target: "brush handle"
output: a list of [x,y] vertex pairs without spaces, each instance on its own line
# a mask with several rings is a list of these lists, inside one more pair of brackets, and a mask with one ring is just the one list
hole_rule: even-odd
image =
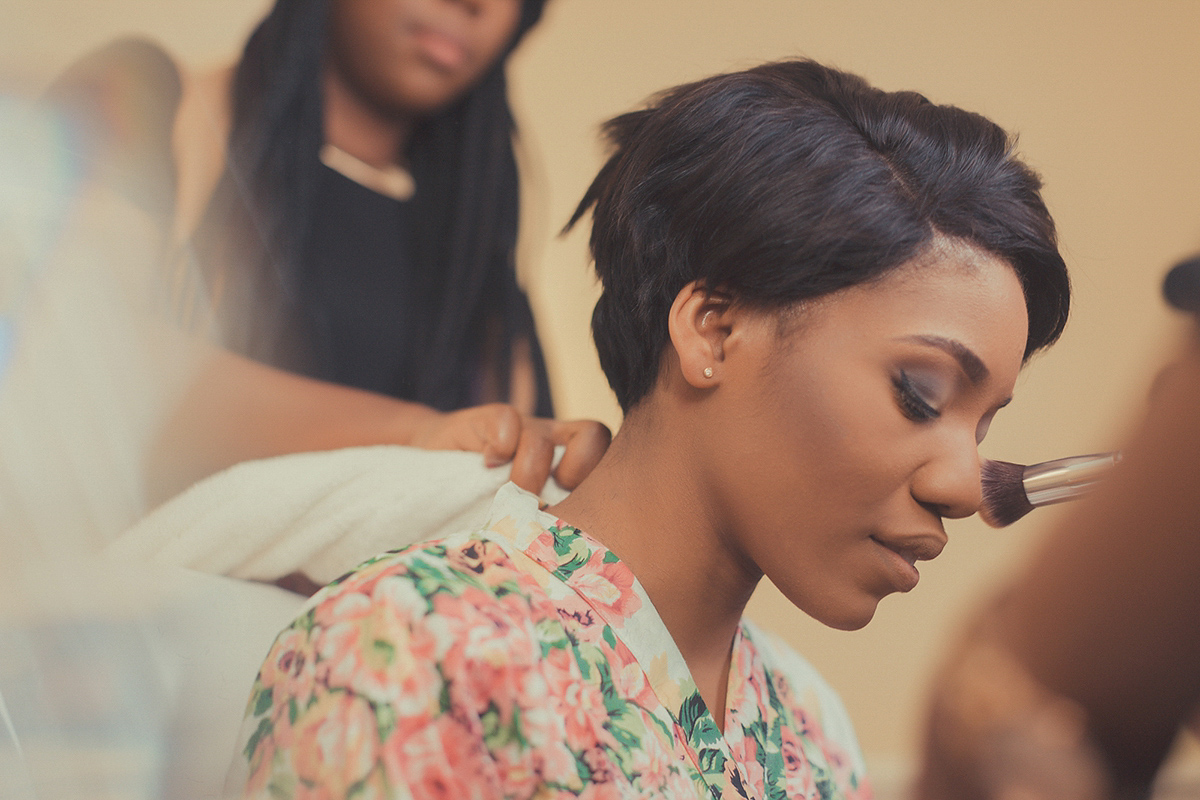
[[1022,483],[1028,500],[1032,506],[1042,506],[1070,500],[1090,492],[1120,459],[1120,453],[1103,453],[1065,458],[1025,467]]

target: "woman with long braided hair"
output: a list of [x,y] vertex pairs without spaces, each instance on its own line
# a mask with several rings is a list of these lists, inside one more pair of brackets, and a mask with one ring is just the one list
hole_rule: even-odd
[[213,332],[222,348],[201,372],[166,430],[153,460],[160,495],[239,460],[292,452],[381,443],[482,451],[490,464],[513,460],[517,482],[537,489],[549,474],[554,444],[568,445],[555,477],[569,488],[583,476],[607,445],[608,432],[596,422],[553,423],[549,387],[528,301],[517,283],[513,257],[516,240],[518,184],[504,71],[506,58],[541,15],[545,0],[279,0],[251,35],[236,66],[201,76],[184,73],[159,47],[143,41],[120,41],[80,63],[58,82],[53,94],[94,120],[116,92],[158,111],[162,130],[108,135],[103,155],[110,163],[116,151],[143,176],[125,183],[152,186],[164,222],[182,310]]

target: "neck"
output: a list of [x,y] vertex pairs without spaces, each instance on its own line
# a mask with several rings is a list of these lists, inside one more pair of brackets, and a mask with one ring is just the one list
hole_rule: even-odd
[[[626,563],[642,584],[687,663],[702,696],[719,727],[723,726],[726,692],[732,645],[745,607],[762,574],[729,546],[712,496],[703,482],[704,467],[685,413],[659,414],[649,400],[631,411],[603,459],[585,481],[550,512],[594,536]],[[683,419],[673,427],[665,421]]]
[[403,152],[411,136],[414,120],[410,117],[384,114],[348,84],[336,70],[326,67],[323,79],[323,110],[325,141],[371,166],[382,169],[403,162]]

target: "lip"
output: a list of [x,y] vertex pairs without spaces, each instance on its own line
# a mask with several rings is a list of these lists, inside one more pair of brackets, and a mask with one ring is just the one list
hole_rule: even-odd
[[909,592],[918,584],[920,575],[916,565],[917,561],[931,560],[939,555],[945,543],[944,537],[920,534],[916,536],[885,537],[874,535],[870,537],[883,551],[885,560],[892,575],[892,582],[900,592]]
[[462,39],[444,30],[427,24],[417,24],[412,28],[413,39],[424,58],[431,64],[441,70],[450,71],[462,68],[469,59],[469,50]]

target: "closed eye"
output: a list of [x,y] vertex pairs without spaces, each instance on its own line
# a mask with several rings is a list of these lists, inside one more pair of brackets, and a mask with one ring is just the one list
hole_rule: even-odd
[[901,370],[899,374],[893,381],[899,406],[904,415],[915,422],[922,422],[937,419],[940,415],[940,411],[933,407],[923,398],[919,389],[905,371]]

